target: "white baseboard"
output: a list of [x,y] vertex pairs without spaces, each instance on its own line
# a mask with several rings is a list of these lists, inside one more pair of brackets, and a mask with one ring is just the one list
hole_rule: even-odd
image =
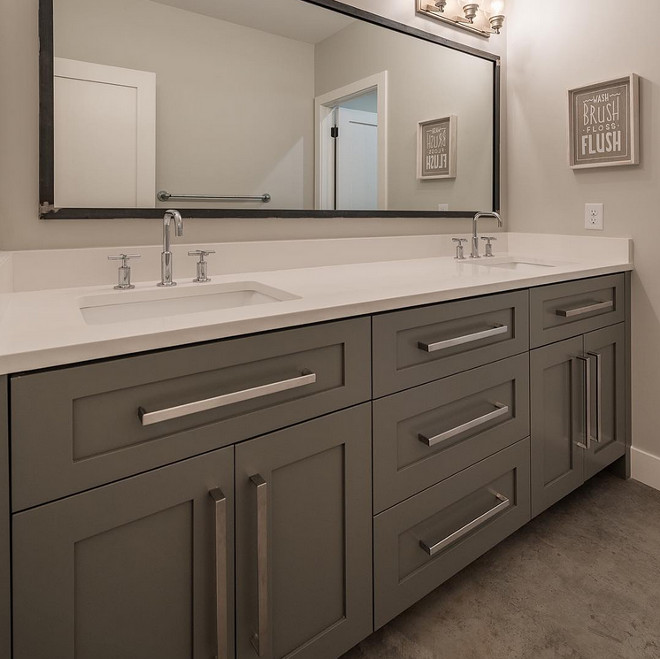
[[656,489],[660,490],[660,457],[632,447],[631,452],[631,456],[632,478]]

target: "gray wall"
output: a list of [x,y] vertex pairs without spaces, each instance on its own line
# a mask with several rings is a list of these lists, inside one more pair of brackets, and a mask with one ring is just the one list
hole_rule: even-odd
[[[388,207],[393,210],[415,210],[436,209],[439,203],[448,203],[450,211],[492,207],[492,142],[493,98],[492,87],[493,63],[417,40],[361,22],[356,22],[316,45],[316,96],[322,95],[385,70],[388,75]],[[457,175],[456,179],[417,181],[417,123],[451,115],[457,115],[458,132]]]
[[[2,16],[0,23],[0,81],[3,91],[0,100],[0,250],[96,246],[117,246],[156,243],[160,236],[157,220],[59,221],[42,221],[38,220],[38,0],[0,0]],[[187,222],[185,241],[192,244],[213,241],[412,234],[468,231],[468,220],[380,220],[254,220],[200,220]],[[437,33],[454,40],[504,55],[507,38],[503,35],[488,41],[414,16],[414,2],[395,0],[353,0],[351,4]]]
[[272,208],[314,208],[313,156],[314,150],[314,128],[310,102],[314,87],[313,45],[145,0],[55,0],[55,56],[157,73],[157,190],[251,195],[272,192]]
[[[509,4],[509,100],[508,123],[512,128],[508,139],[509,217],[511,230],[576,234],[584,234],[584,203],[596,202],[605,203],[605,232],[588,232],[592,235],[631,236],[635,243],[635,272],[633,278],[633,440],[636,447],[660,457],[660,441],[655,414],[660,384],[660,262],[658,256],[660,237],[660,189],[658,185],[660,166],[660,71],[656,27],[660,21],[660,4],[655,0],[641,0],[634,5],[635,20],[628,22],[619,21],[621,3],[617,0],[580,0],[579,15],[588,18],[588,23],[578,19],[573,0],[560,0],[540,6],[528,0],[515,0]],[[635,72],[641,76],[641,166],[572,171],[568,166],[567,109],[567,89],[625,75]]]

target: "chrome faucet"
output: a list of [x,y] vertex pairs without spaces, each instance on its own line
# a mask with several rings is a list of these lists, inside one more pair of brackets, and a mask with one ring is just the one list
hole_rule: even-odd
[[163,251],[161,254],[161,282],[157,285],[164,287],[176,286],[176,282],[172,281],[172,253],[170,250],[170,227],[173,220],[175,224],[175,232],[178,237],[183,236],[183,219],[179,211],[175,210],[167,210],[163,219]]
[[502,229],[503,222],[499,213],[495,212],[477,212],[473,219],[473,230],[471,254],[471,258],[475,259],[480,258],[479,250],[478,225],[478,219],[485,217],[491,217],[496,219],[498,223],[498,227]]

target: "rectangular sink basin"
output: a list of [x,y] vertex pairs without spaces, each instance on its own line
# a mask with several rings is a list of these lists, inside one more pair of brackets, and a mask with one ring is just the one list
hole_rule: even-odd
[[234,282],[236,283],[190,285],[167,288],[156,288],[145,290],[115,291],[111,293],[85,297],[79,299],[79,307],[86,323],[92,325],[115,323],[145,319],[159,318],[278,302],[299,299],[299,296],[256,282]]
[[510,270],[540,270],[554,268],[554,265],[534,262],[522,261],[507,261],[509,262],[491,263],[479,263],[480,266],[498,268]]

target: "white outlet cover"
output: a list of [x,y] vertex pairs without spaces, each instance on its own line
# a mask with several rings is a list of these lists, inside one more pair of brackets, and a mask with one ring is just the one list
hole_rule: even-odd
[[604,230],[604,205],[601,203],[587,203],[585,206],[585,229],[590,230]]
[[438,205],[438,211],[442,212],[442,211],[446,212],[449,211],[449,204],[443,203],[439,204]]

